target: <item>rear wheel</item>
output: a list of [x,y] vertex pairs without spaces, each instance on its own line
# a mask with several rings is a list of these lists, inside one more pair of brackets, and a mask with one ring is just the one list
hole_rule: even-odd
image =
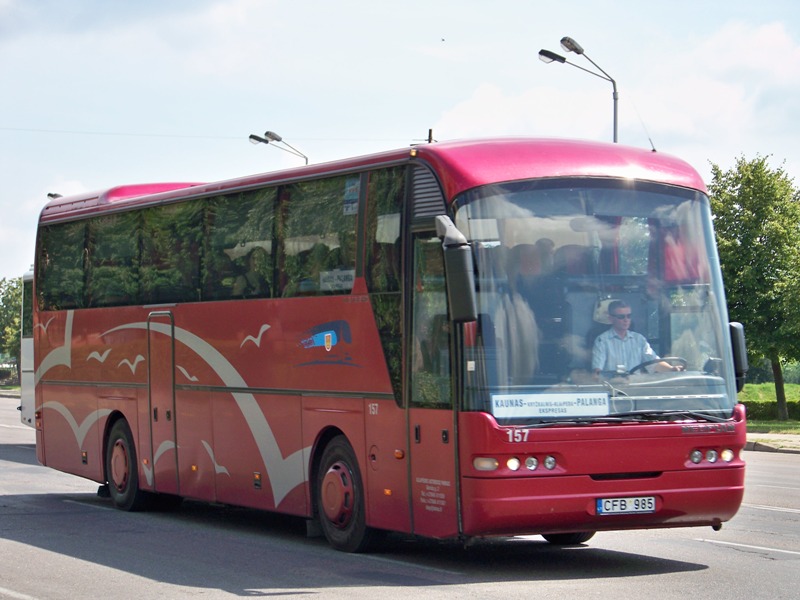
[[142,510],[148,507],[150,494],[139,489],[138,474],[138,466],[133,438],[129,427],[125,419],[119,419],[111,428],[106,449],[106,478],[108,482],[108,492],[116,508],[128,511]]
[[330,545],[337,550],[348,552],[363,552],[372,542],[373,532],[366,524],[363,487],[357,461],[354,452],[344,436],[337,436],[329,442],[324,451],[316,477],[316,506],[320,525]]
[[542,537],[550,543],[556,545],[577,545],[585,543],[595,535],[595,532],[588,532],[563,533],[557,534],[543,534]]

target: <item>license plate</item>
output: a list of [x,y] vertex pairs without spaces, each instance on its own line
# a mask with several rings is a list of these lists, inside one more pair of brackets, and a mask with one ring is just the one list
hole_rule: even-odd
[[654,513],[656,505],[655,496],[645,496],[641,497],[605,498],[598,498],[596,501],[596,515],[619,514]]

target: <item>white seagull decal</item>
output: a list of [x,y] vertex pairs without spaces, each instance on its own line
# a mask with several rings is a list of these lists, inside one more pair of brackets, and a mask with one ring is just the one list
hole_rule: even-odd
[[[307,476],[304,457],[309,451],[310,447],[302,448],[285,457],[270,425],[252,393],[241,391],[230,391],[247,424],[268,474],[270,486],[272,490],[274,506],[278,507],[289,492],[307,480]],[[110,329],[100,336],[104,336],[117,331],[133,329],[154,331],[167,336],[174,336],[176,340],[191,349],[213,369],[226,387],[246,391],[248,384],[232,364],[213,346],[195,334],[179,327],[172,329],[169,325],[161,323],[133,322]]]
[[56,316],[52,316],[45,324],[38,323],[33,329],[40,328],[44,331],[47,332],[49,325],[53,320]]
[[187,370],[183,367],[177,364],[177,368],[183,375],[187,380],[193,382],[197,382],[198,378],[195,376],[190,375]]
[[97,351],[93,351],[93,352],[89,354],[86,360],[94,359],[103,364],[111,351],[111,347],[101,354]]
[[142,355],[137,355],[132,364],[129,359],[123,359],[118,365],[119,368],[123,365],[127,365],[130,369],[133,375],[134,374],[139,363],[145,359]]
[[164,440],[159,446],[153,458],[153,462],[152,466],[148,466],[142,459],[142,468],[145,474],[146,481],[149,486],[153,486],[153,470],[154,466],[162,455],[167,452],[177,447],[172,440]]
[[268,324],[262,324],[258,334],[256,337],[250,335],[246,336],[240,345],[240,348],[244,346],[245,343],[249,341],[254,343],[258,347],[260,348],[260,344],[263,336],[266,331],[270,329],[271,326]]
[[79,449],[83,449],[84,441],[87,434],[91,428],[97,421],[111,413],[112,411],[108,409],[100,409],[90,413],[79,425],[69,410],[62,403],[54,401],[43,402],[42,408],[52,409],[62,415],[69,425],[74,434],[77,445]]
[[215,457],[213,450],[207,441],[203,440],[201,442],[205,448],[209,455],[211,459],[215,469],[215,473],[220,474],[224,474],[230,476],[230,474],[227,468],[218,464]]
[[67,311],[64,334],[64,343],[62,346],[55,348],[48,353],[41,362],[35,373],[35,384],[38,384],[42,376],[52,368],[59,366],[65,366],[71,370],[71,342],[74,311]]

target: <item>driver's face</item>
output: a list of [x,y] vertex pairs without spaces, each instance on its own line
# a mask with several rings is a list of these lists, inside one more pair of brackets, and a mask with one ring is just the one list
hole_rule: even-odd
[[622,333],[629,330],[631,322],[631,308],[619,308],[608,314],[610,315],[613,327],[617,332]]

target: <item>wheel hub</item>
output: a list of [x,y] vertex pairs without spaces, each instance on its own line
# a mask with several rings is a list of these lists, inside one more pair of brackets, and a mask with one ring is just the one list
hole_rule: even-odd
[[324,477],[321,486],[321,498],[323,511],[328,520],[336,527],[343,528],[347,526],[352,518],[354,493],[352,479],[346,465],[340,461],[331,465]]
[[124,444],[118,440],[113,446],[111,458],[111,482],[118,491],[123,491],[127,485],[129,474],[129,466],[128,455]]

